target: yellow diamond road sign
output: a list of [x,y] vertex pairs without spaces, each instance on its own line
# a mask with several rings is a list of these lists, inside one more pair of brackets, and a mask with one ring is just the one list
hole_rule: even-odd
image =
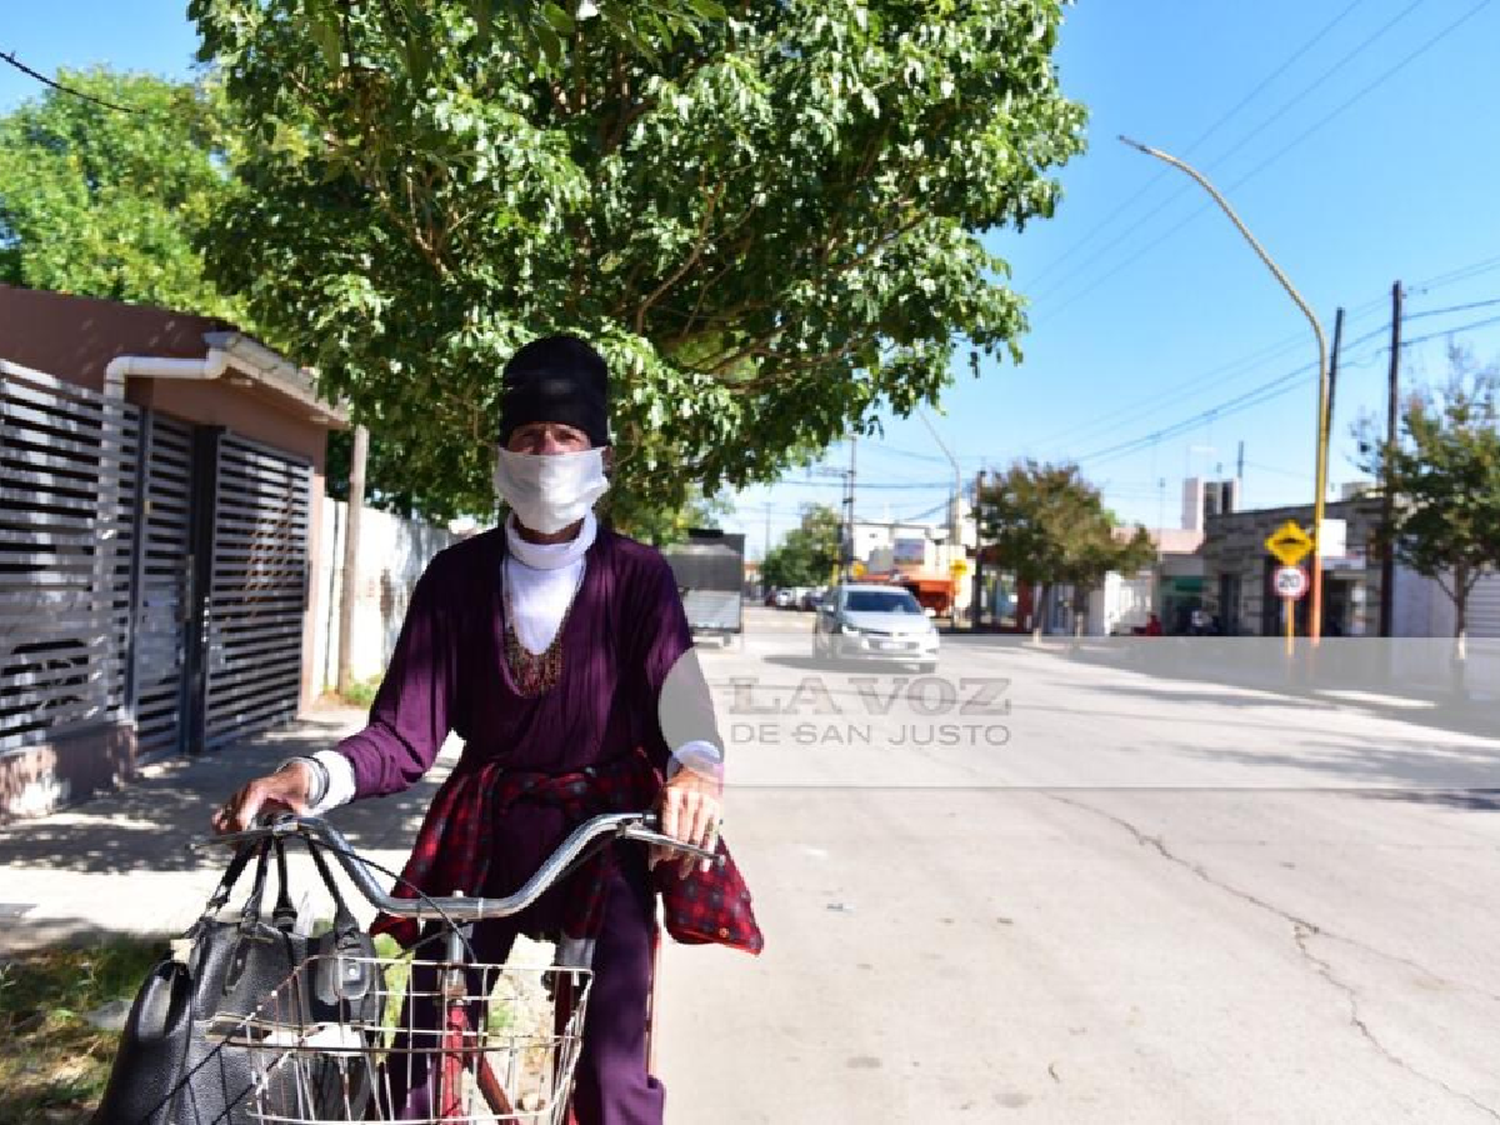
[[1283,524],[1265,540],[1265,547],[1285,566],[1294,566],[1313,550],[1313,540],[1295,521],[1288,520]]

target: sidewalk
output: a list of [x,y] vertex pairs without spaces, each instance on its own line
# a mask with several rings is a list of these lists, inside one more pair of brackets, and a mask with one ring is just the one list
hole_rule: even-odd
[[1279,654],[1281,640],[1258,638],[1084,638],[1048,637],[1040,645],[1026,644],[1023,650],[1039,655],[1102,664],[1164,681],[1208,683],[1228,688],[1281,695],[1331,707],[1344,708],[1446,730],[1500,738],[1500,703],[1487,694],[1475,694],[1461,703],[1452,693],[1430,685],[1403,682],[1383,675],[1358,661],[1349,661],[1351,640],[1325,641],[1324,666],[1320,674],[1311,673],[1305,648],[1296,664],[1288,666]]
[[[327,748],[365,722],[365,711],[339,707],[320,707],[305,713],[296,723],[207,756],[176,759],[146,767],[131,785],[73,808],[0,828],[0,954],[15,953],[42,945],[112,934],[177,936],[193,921],[221,875],[227,854],[221,851],[187,852],[187,841],[208,834],[211,811],[243,782],[270,770],[283,758]],[[456,760],[456,745],[448,747],[421,783],[398,797],[362,802],[336,812],[332,820],[356,848],[388,867],[399,870],[431,797]],[[293,896],[322,887],[314,868],[301,849],[293,849]],[[374,911],[353,896],[349,904],[364,922]]]

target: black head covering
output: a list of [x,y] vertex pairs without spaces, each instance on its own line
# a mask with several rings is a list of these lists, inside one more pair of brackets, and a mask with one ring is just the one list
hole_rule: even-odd
[[534,422],[554,422],[573,426],[587,433],[594,447],[609,445],[608,410],[608,371],[604,359],[584,340],[568,335],[555,335],[532,341],[517,351],[504,368],[500,412],[499,443],[506,446],[515,428]]

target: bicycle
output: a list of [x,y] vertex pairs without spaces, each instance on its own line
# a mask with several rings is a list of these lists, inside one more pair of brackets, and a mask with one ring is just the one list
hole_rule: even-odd
[[345,952],[308,958],[248,1015],[236,1013],[214,1023],[214,1038],[251,1055],[250,1119],[268,1125],[325,1125],[370,1119],[412,1125],[505,1122],[568,1125],[572,1079],[581,1046],[591,980],[590,970],[566,966],[527,967],[478,962],[470,943],[473,922],[521,913],[601,847],[620,839],[652,844],[722,863],[713,853],[662,834],[652,812],[598,815],[575,828],[525,884],[503,899],[454,895],[398,898],[382,890],[371,868],[336,829],[320,818],[284,815],[264,826],[194,842],[193,847],[299,838],[322,864],[317,849],[335,857],[363,898],[385,915],[439,924],[412,949],[440,942],[443,958],[353,956]]

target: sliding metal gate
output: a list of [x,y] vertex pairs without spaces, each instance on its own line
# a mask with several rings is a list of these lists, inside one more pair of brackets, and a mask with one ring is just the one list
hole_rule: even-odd
[[139,758],[215,748],[295,715],[300,697],[303,623],[308,594],[311,466],[305,461],[217,428],[194,427],[0,360],[0,757],[110,722],[135,721]]
[[0,363],[0,754],[64,737],[83,728],[120,718],[126,706],[127,664],[131,612],[132,510],[135,498],[140,412],[130,405],[15,365]]
[[[230,433],[218,432],[200,450],[200,457],[213,456],[211,526],[197,540],[209,553],[199,568],[204,591],[202,746],[210,749],[295,715],[300,695],[303,626],[310,574],[309,545],[311,466],[304,461]],[[202,473],[207,501],[209,473]]]
[[193,436],[190,426],[157,414],[147,414],[143,422],[144,470],[139,522],[141,540],[137,565],[134,693],[138,756],[146,760],[185,749],[184,730],[186,643],[193,602],[190,583],[193,452]]

